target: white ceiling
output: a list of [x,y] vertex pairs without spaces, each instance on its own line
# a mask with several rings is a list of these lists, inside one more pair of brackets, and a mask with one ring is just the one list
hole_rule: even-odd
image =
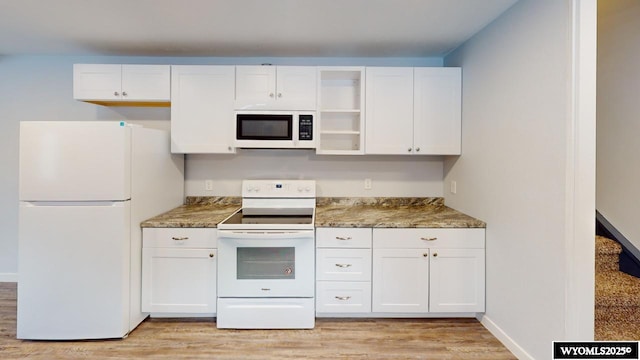
[[161,56],[310,57],[441,57],[461,44],[491,22],[518,0],[0,0],[0,55],[26,54],[122,55]]

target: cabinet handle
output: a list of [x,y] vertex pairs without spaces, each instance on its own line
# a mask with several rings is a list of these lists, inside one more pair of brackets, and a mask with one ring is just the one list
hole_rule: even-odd
[[336,296],[334,297],[338,300],[345,301],[350,299],[352,297],[350,296]]
[[428,257],[428,253],[423,253],[423,257]]
[[350,240],[353,238],[351,237],[344,237],[336,236],[336,239],[339,240]]
[[190,238],[186,237],[172,237],[173,240],[178,241],[188,240]]
[[262,291],[269,291],[272,289],[268,288],[261,288]]
[[438,239],[437,237],[422,237],[419,239],[426,241],[434,241]]
[[348,268],[352,266],[352,264],[335,264],[336,267],[344,268]]
[[114,94],[114,96],[119,96],[119,92],[115,91]]
[[412,148],[408,148],[408,152],[411,152],[412,150]]
[[128,95],[124,90],[122,93],[122,96],[127,96]]
[[230,145],[228,148],[228,151],[232,151],[232,147]]
[[278,93],[278,98],[281,98],[282,97],[282,93]]
[[209,255],[210,258],[213,258],[214,256],[213,252],[212,254],[211,252]]
[[434,253],[433,256],[433,257],[437,257],[438,255],[438,253]]
[[270,93],[269,96],[269,97],[273,98],[274,97],[274,93]]
[[416,152],[419,152],[420,150],[419,146],[417,149],[416,147]]

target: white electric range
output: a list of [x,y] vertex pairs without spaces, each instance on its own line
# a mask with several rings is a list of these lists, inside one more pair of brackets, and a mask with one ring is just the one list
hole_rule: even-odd
[[315,243],[314,228],[316,193],[315,180],[244,180],[242,186],[242,208],[218,225],[218,285],[217,328],[267,329],[296,329],[313,328],[315,324],[315,273]]

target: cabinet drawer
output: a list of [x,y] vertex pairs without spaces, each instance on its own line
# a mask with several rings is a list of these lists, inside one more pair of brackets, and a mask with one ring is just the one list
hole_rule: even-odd
[[188,248],[217,248],[217,230],[210,228],[143,228],[143,247],[165,247]]
[[373,229],[373,247],[376,248],[479,248],[485,248],[485,229],[481,228],[410,228],[404,228],[402,229]]
[[316,276],[318,280],[364,281],[369,281],[371,278],[371,249],[317,249]]
[[317,281],[316,308],[316,313],[366,313],[371,312],[371,282],[348,282],[326,281]]
[[317,247],[348,248],[371,248],[371,228],[316,228],[316,235]]

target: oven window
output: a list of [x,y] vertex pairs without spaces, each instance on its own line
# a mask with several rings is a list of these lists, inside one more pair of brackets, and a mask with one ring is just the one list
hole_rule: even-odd
[[237,247],[237,279],[295,279],[295,247]]
[[237,114],[237,129],[236,134],[238,140],[292,140],[292,115],[257,115]]

